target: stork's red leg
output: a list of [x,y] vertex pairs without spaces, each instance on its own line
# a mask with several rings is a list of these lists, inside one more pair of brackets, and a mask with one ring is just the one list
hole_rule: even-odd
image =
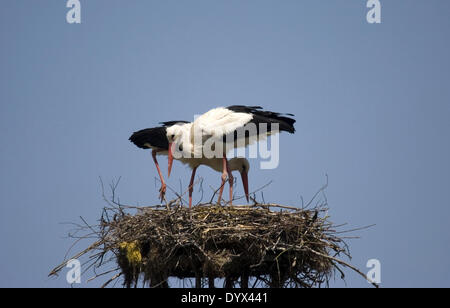
[[230,202],[229,200],[230,205],[232,205],[233,195],[233,190],[234,178],[230,169],[230,167],[227,159],[226,161],[226,165],[228,176],[229,183],[230,187],[229,191],[230,197]]
[[152,157],[158,172],[160,179],[161,183],[161,187],[159,191],[160,193],[159,198],[161,199],[161,203],[163,201],[165,196],[166,190],[166,185],[161,172],[156,156],[156,155],[158,151],[156,150],[152,150]]
[[191,208],[192,204],[192,199],[193,187],[194,183],[195,175],[197,168],[198,167],[194,167],[193,171],[192,172],[191,178],[189,186],[189,208]]
[[220,189],[219,194],[218,201],[219,205],[221,201],[224,188],[228,176],[228,172],[227,170],[229,169],[228,164],[227,158],[224,155],[223,160],[223,172],[221,178],[222,180]]

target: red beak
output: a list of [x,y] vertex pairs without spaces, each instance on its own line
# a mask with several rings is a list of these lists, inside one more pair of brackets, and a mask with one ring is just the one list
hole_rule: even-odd
[[241,171],[241,176],[244,188],[245,195],[248,203],[249,201],[249,197],[248,180],[248,173],[244,171],[242,173]]
[[172,143],[169,143],[168,154],[168,177],[170,177],[172,167],[173,163],[173,158],[172,147]]

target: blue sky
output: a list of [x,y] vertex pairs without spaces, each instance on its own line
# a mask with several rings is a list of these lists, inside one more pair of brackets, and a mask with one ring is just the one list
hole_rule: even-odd
[[[353,256],[352,263],[364,271],[367,260],[375,258],[382,262],[382,287],[450,286],[449,231],[450,206],[448,196],[450,165],[450,43],[450,3],[446,1],[382,1],[382,24],[375,25],[366,23],[366,1],[264,0],[119,1],[115,0],[82,1],[82,24],[67,24],[65,1],[40,1],[8,0],[2,2],[0,13],[0,194],[1,198],[0,217],[0,286],[68,287],[64,278],[47,279],[48,271],[60,261],[72,243],[66,236],[69,228],[63,222],[77,222],[80,215],[93,224],[99,218],[103,205],[98,177],[107,182],[122,176],[118,192],[122,201],[132,204],[157,204],[156,173],[149,153],[133,146],[127,139],[134,130],[155,126],[162,120],[189,119],[214,107],[238,104],[261,105],[268,110],[295,113],[297,134],[281,136],[280,165],[274,170],[251,169],[250,186],[254,189],[273,181],[264,191],[266,201],[299,206],[301,197],[310,198],[329,177],[328,197],[331,220],[338,224],[347,222],[352,227],[376,224],[373,228],[356,233],[362,237],[349,242]],[[189,179],[189,169],[176,163],[169,185],[177,187],[181,178],[185,186]],[[347,270],[347,287],[368,287],[367,281]],[[197,171],[210,186],[221,181],[214,171],[203,168]],[[100,282],[87,283],[84,276],[82,286],[98,286]],[[331,286],[346,286],[337,280]]]

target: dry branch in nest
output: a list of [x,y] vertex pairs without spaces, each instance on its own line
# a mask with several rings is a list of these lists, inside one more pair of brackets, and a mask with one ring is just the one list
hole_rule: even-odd
[[[238,284],[242,287],[310,287],[327,286],[330,279],[338,272],[343,279],[343,268],[348,268],[365,277],[360,271],[348,263],[344,262],[341,258],[350,258],[348,247],[334,225],[328,221],[326,204],[320,204],[311,209],[292,207],[274,204],[258,204],[239,206],[225,206],[209,204],[197,205],[190,210],[173,201],[170,207],[124,207],[113,201],[116,206],[105,209],[99,226],[88,228],[98,240],[75,257],[90,253],[90,266],[100,269],[106,260],[114,261],[118,266],[117,272],[104,286],[122,276],[125,287],[137,286],[139,281],[151,287],[168,287],[168,277],[176,277],[181,279],[190,278],[195,279],[197,287],[202,287],[205,279],[209,280],[209,286],[213,287],[215,278],[223,278],[225,287],[233,287]],[[49,275],[55,275],[64,267],[65,262],[52,271]],[[133,214],[129,213],[130,208],[136,209],[137,213]]]

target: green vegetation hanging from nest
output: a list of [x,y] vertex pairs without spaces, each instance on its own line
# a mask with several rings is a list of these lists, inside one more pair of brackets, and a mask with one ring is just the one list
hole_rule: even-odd
[[[117,273],[103,285],[105,286],[122,276],[124,286],[128,287],[137,286],[140,280],[150,287],[168,287],[168,277],[176,277],[181,279],[195,278],[197,288],[202,286],[207,278],[211,288],[216,278],[223,278],[225,287],[235,287],[238,283],[242,287],[310,287],[327,286],[330,279],[338,272],[344,279],[342,267],[350,269],[365,277],[363,273],[340,258],[350,258],[348,247],[334,225],[328,221],[326,201],[312,209],[303,209],[275,204],[258,204],[239,206],[225,206],[206,204],[195,206],[190,210],[175,201],[169,203],[168,207],[159,206],[147,207],[125,207],[116,202],[113,197],[113,207],[105,208],[99,225],[85,227],[97,238],[96,242],[74,257],[76,258],[90,252],[89,264],[100,269],[108,259],[118,264]],[[52,271],[49,275],[55,275],[65,266],[65,262]],[[138,210],[135,214],[130,214],[130,209]]]

